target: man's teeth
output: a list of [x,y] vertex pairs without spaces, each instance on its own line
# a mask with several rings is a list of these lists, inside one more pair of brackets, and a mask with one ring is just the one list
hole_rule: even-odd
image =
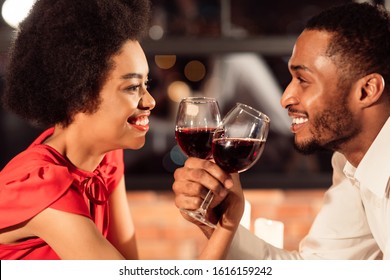
[[149,119],[146,117],[140,117],[139,119],[138,117],[135,121],[135,124],[138,125],[143,126],[148,124],[149,123]]
[[306,122],[309,120],[306,118],[293,118],[292,120],[292,124],[301,124]]

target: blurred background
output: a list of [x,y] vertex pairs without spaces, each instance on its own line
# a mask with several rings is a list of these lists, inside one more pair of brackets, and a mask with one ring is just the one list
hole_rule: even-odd
[[[125,151],[127,187],[131,190],[151,189],[156,190],[170,190],[172,181],[172,174],[177,167],[183,164],[185,158],[176,144],[174,136],[174,127],[177,105],[181,98],[194,95],[213,96],[218,100],[222,113],[226,113],[236,102],[243,102],[261,110],[271,118],[271,130],[263,156],[253,168],[241,175],[245,188],[307,188],[328,187],[330,180],[330,154],[326,153],[310,156],[303,156],[294,151],[292,144],[292,135],[289,130],[290,121],[285,110],[281,108],[279,101],[283,91],[290,79],[287,67],[288,59],[297,36],[302,30],[306,20],[313,15],[330,6],[351,1],[329,0],[303,0],[297,1],[279,0],[270,1],[258,0],[153,0],[153,15],[148,36],[142,43],[150,64],[151,92],[157,102],[157,107],[152,111],[151,127],[145,147],[138,151]],[[0,169],[4,166],[11,158],[28,146],[43,129],[32,127],[12,114],[0,109]],[[8,49],[14,33],[13,22],[6,12],[23,13],[23,5],[31,4],[35,0],[6,0],[1,0],[2,14],[0,21],[0,94],[4,85],[3,75],[6,65]]]

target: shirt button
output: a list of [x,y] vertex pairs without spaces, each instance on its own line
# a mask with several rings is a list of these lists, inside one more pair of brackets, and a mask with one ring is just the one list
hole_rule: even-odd
[[360,188],[360,182],[356,180],[355,179],[354,184],[355,186],[359,188]]

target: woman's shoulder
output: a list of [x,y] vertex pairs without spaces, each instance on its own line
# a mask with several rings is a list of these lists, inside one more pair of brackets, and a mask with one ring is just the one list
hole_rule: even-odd
[[31,146],[14,157],[3,169],[0,173],[0,182],[5,183],[3,180],[7,178],[23,175],[25,177],[32,172],[36,171],[38,176],[43,178],[46,173],[50,172],[63,173],[67,174],[66,168],[62,168],[63,163],[63,159],[56,154],[52,150],[49,146],[43,145],[34,145],[36,146]]
[[0,173],[0,229],[8,225],[12,225],[25,220],[31,215],[40,211],[65,194],[72,184],[73,178],[66,167],[60,164],[55,155],[51,154],[50,150],[39,146],[35,146],[27,149],[12,159]]

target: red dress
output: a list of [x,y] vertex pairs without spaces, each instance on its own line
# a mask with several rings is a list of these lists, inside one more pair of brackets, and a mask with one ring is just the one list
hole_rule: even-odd
[[[118,150],[107,153],[100,164],[94,172],[83,171],[77,168],[53,148],[41,143],[54,132],[52,128],[42,133],[27,149],[10,161],[0,173],[0,230],[23,222],[33,217],[46,208],[51,208],[76,214],[83,215],[92,219],[103,235],[107,236],[109,217],[108,197],[118,184],[124,173],[123,150]],[[12,244],[0,244],[0,260],[11,259],[60,259],[54,251],[42,238],[31,238]]]

